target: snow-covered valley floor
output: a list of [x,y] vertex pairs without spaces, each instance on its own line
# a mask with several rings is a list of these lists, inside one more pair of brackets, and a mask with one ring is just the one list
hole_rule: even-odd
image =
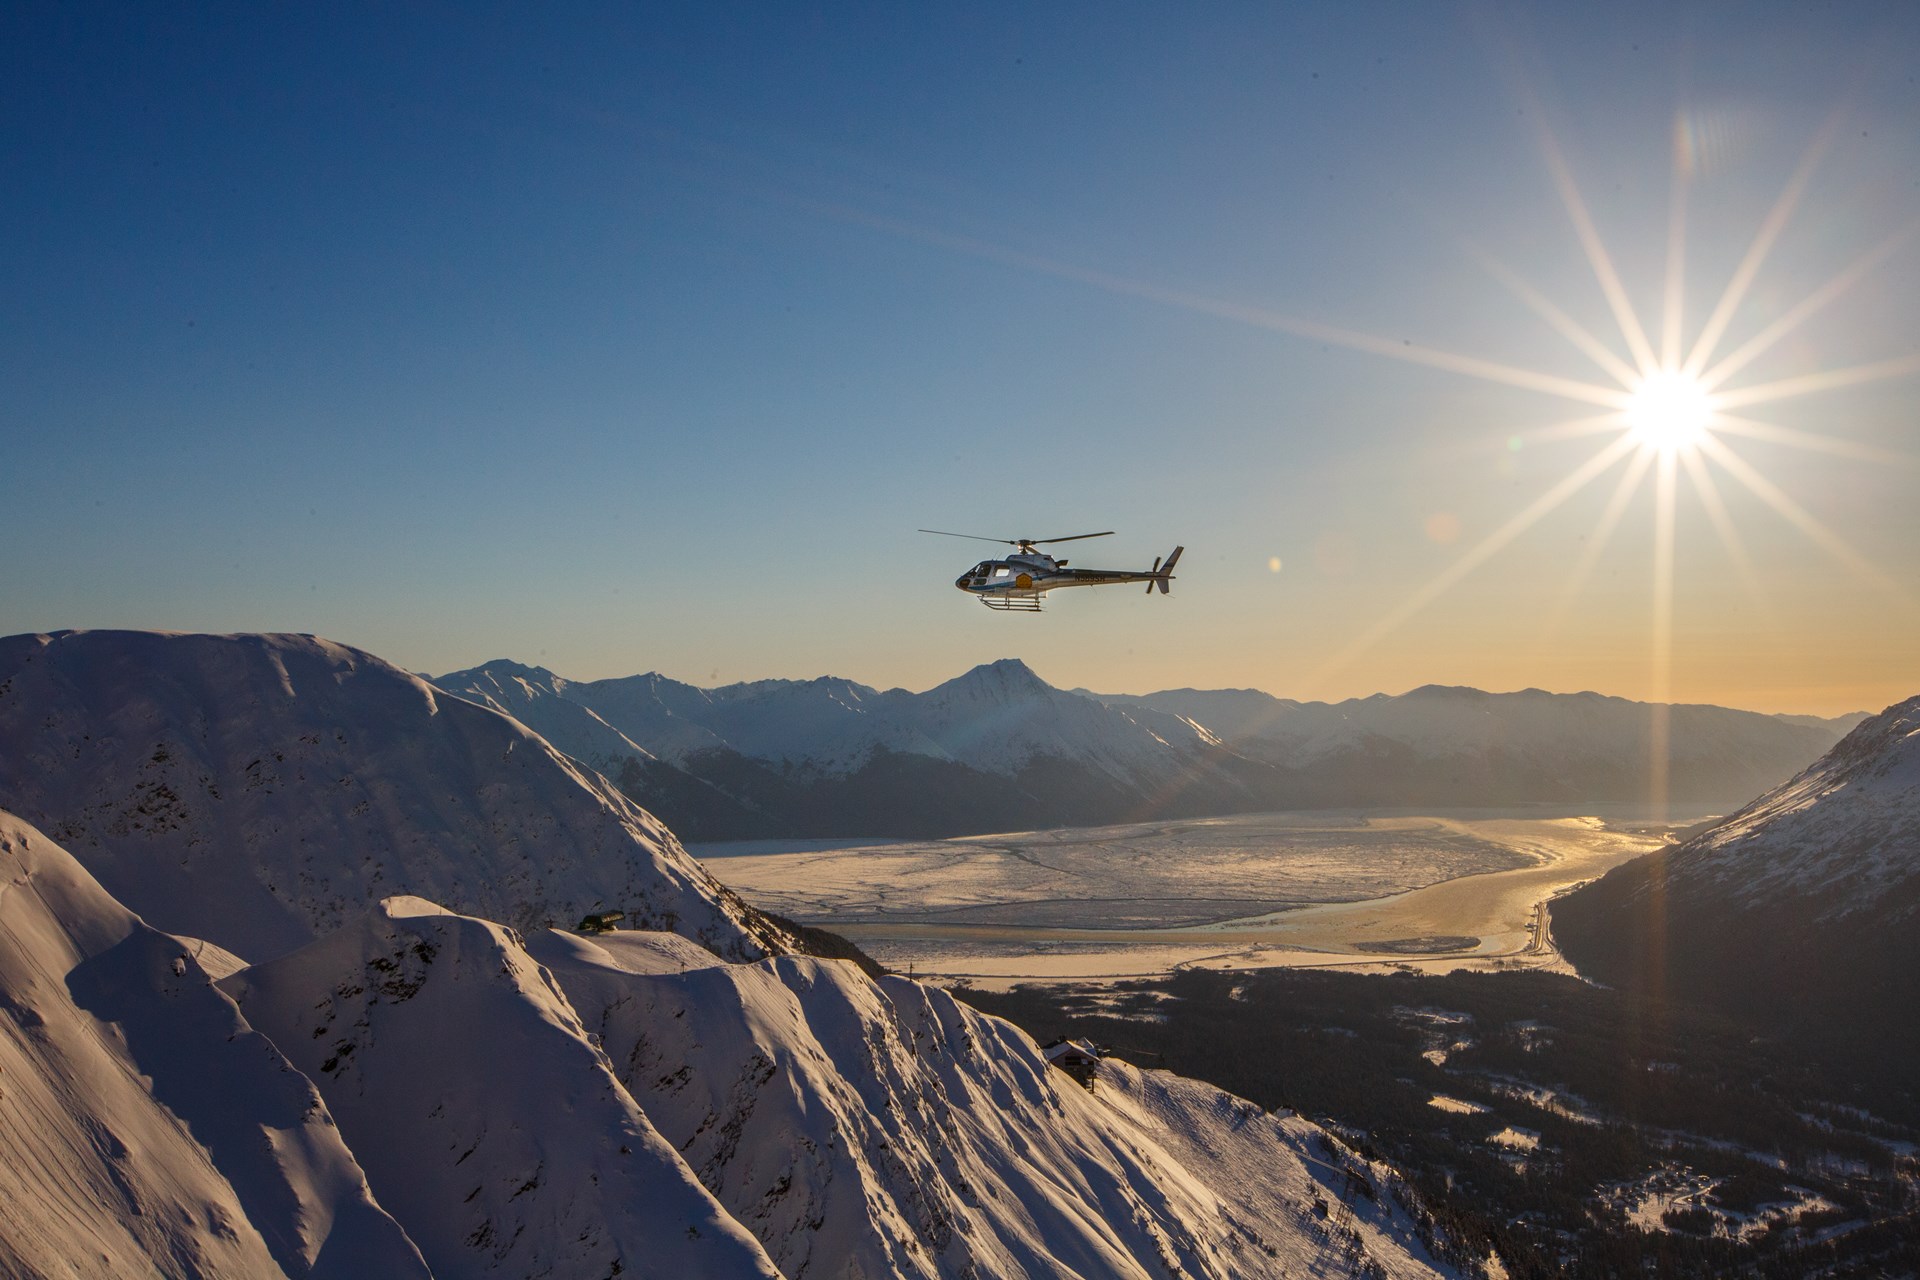
[[1028,979],[1140,976],[1186,967],[1338,966],[1366,970],[1402,965],[1437,972],[1466,967],[1557,967],[1561,962],[1541,928],[1541,905],[1556,894],[1664,843],[1667,831],[1703,816],[1684,814],[1663,825],[1623,806],[1575,806],[1566,811],[1466,811],[1436,815],[1404,813],[1284,813],[897,843],[760,842],[695,847],[719,877],[757,905],[798,920],[832,927],[896,969],[992,984]]

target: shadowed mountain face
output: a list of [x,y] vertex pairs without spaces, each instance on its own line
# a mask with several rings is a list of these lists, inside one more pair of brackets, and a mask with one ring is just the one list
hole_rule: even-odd
[[1842,717],[1832,721],[1779,717],[1706,705],[1656,706],[1593,693],[1555,694],[1536,689],[1502,694],[1430,684],[1399,696],[1379,695],[1336,703],[1297,703],[1249,690],[1183,690],[1105,700],[1128,709],[1145,708],[1194,719],[1236,753],[1272,766],[1309,796],[1365,796],[1361,803],[1483,803],[1646,798],[1653,767],[1652,748],[1656,712],[1667,720],[1671,796],[1679,800],[1740,803],[1801,769],[1863,717]]
[[[927,836],[1264,808],[1243,775],[1249,764],[1219,750],[1198,727],[1157,712],[1119,709],[1048,685],[1016,659],[981,666],[924,693],[875,689],[838,678],[756,682],[703,691],[654,674],[579,684],[540,669],[499,662],[435,679],[441,689],[512,714],[618,782],[623,790],[690,839],[866,835]],[[632,751],[608,750],[603,725],[635,745]]]
[[[1288,702],[1254,690],[1180,690],[1138,697],[1058,690],[1014,659],[979,667],[925,693],[875,689],[842,679],[766,681],[703,690],[655,675],[582,683],[504,660],[437,679],[438,687],[515,715],[609,777],[691,839],[816,836],[927,836],[1294,808],[1378,806],[1459,806],[1645,800],[1650,786],[1655,707],[1595,694],[1490,693],[1437,686],[1333,704]],[[1681,802],[1734,805],[1781,781],[1828,748],[1851,723],[1775,717],[1708,706],[1664,707],[1671,740],[1671,796]]]
[[1880,1052],[1920,1050],[1920,1029],[1912,1015],[1920,1003],[1920,697],[1865,721],[1814,765],[1711,829],[1675,847],[1627,864],[1554,905],[1554,937],[1583,972],[1636,991],[1714,1003],[1763,1023],[1869,1038]]

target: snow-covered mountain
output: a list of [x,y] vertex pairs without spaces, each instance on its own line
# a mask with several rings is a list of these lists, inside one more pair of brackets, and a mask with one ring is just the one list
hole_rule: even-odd
[[828,1276],[1235,1279],[1321,1274],[1427,1277],[1458,1274],[1432,1257],[1399,1176],[1299,1118],[1273,1116],[1208,1086],[1103,1060],[1092,1093],[1060,1071],[1017,1029],[906,979],[869,980],[851,963],[793,957],[731,965],[674,933],[536,934],[531,955],[517,931],[399,896],[293,953],[251,968],[210,946],[157,933],[124,909],[40,831],[0,815],[0,1275],[381,1279],[628,1276],[720,1279]]
[[248,1019],[284,1044],[321,1090],[372,1184],[440,1277],[785,1276],[1132,1278],[1368,1274],[1415,1277],[1455,1274],[1428,1253],[1399,1178],[1301,1119],[1276,1117],[1204,1085],[1104,1060],[1092,1093],[1055,1068],[1019,1030],[907,979],[870,980],[850,963],[795,957],[732,965],[676,935],[627,931],[590,938],[548,931],[532,938],[413,899],[393,899],[325,939],[222,980]]
[[[727,963],[776,941],[687,858],[669,834],[514,719],[434,689],[367,654],[307,637],[68,633],[0,641],[0,792],[52,815],[80,841],[76,857],[25,821],[0,819],[0,1274],[250,1277],[765,1276],[1251,1277],[1308,1274],[1443,1275],[1398,1178],[1302,1120],[1269,1116],[1212,1088],[1105,1062],[1090,1094],[1015,1028],[905,979],[869,979],[853,963],[786,957]],[[534,933],[534,956],[519,929],[380,888],[428,884],[509,907],[529,926],[565,891],[593,892],[596,859],[638,886],[598,896],[679,932]],[[85,861],[215,943],[161,934],[115,900]],[[1005,702],[1046,701],[1052,691],[1015,688]]]
[[1626,865],[1554,904],[1554,938],[1581,967],[1606,979],[1721,1002],[1774,1021],[1819,1022],[1837,1019],[1920,1044],[1911,1013],[1920,1001],[1920,701],[1917,696],[1863,722],[1815,764],[1722,822],[1679,845]]
[[0,1273],[12,1277],[99,1276],[310,1277],[314,1280],[425,1280],[429,1270],[406,1234],[375,1200],[363,1173],[313,1086],[212,982],[233,961],[208,946],[158,933],[114,900],[52,839],[10,814],[0,815]]
[[653,754],[610,725],[586,705],[564,696],[571,683],[545,668],[526,666],[506,660],[497,660],[476,668],[444,677],[437,683],[444,689],[520,721],[576,759],[587,761],[608,760],[628,756],[647,761]]
[[1111,708],[1094,699],[1051,687],[1017,659],[1003,659],[974,669],[913,698],[913,713],[925,732],[955,758],[989,773],[1010,774],[1037,758],[1077,762],[1123,782],[1139,781],[1176,768],[1210,739],[1195,726],[1155,715],[1152,726],[1123,709]]
[[1864,722],[1810,768],[1679,848],[1667,860],[1669,888],[1711,893],[1731,905],[1758,906],[1788,897],[1818,908],[1816,919],[1829,920],[1881,909],[1898,898],[1902,912],[1920,907],[1920,784],[1920,698],[1914,698]]
[[723,1204],[762,1240],[787,1275],[1114,1277],[1300,1275],[1370,1257],[1386,1275],[1430,1275],[1438,1271],[1392,1194],[1393,1172],[1361,1160],[1312,1124],[1273,1117],[1207,1086],[1104,1061],[1092,1093],[1047,1064],[1035,1043],[1015,1028],[908,979],[869,980],[849,964],[794,956],[746,965],[722,965],[682,944],[633,933],[585,939],[548,932],[532,943],[654,1123]]
[[[1644,800],[1650,784],[1656,707],[1597,694],[1497,693],[1439,686],[1330,704],[1287,701],[1255,690],[1175,690],[1138,697],[1054,689],[1017,659],[983,665],[925,692],[881,691],[843,679],[753,682],[706,690],[650,675],[582,683],[504,660],[438,678],[440,688],[521,717],[696,839],[829,835],[919,836],[1286,808]],[[1777,717],[1710,706],[1666,707],[1671,798],[1732,806],[1790,776],[1838,739],[1854,718]]]
[[223,983],[253,1023],[268,1032],[320,1086],[382,1202],[391,1204],[439,1278],[652,1275],[722,1280],[779,1275],[763,1250],[702,1188],[621,1083],[548,974],[526,954],[518,936],[496,924],[447,912],[421,899],[401,897],[294,953],[232,975]]
[[1243,782],[1217,767],[1218,748],[1201,728],[1155,710],[1110,708],[1093,698],[1052,688],[1019,661],[1005,660],[978,667],[925,693],[876,689],[839,678],[761,681],[705,690],[651,675],[582,683],[503,660],[436,678],[446,692],[510,712],[547,734],[556,746],[603,771],[630,795],[695,839],[809,835],[924,835],[1117,820],[1142,808],[1144,796],[1177,797],[1192,814],[1255,807]]
[[57,838],[111,893],[160,927],[211,940],[254,961],[278,955],[344,923],[387,895],[414,892],[527,929],[575,922],[587,911],[622,910],[637,924],[672,929],[738,957],[785,949],[784,935],[712,878],[650,814],[517,721],[441,691],[373,655],[314,637],[95,631],[0,638],[0,802]]
[[[1174,763],[1206,740],[1195,728],[1161,714],[1142,717],[1048,685],[1017,659],[987,663],[920,695],[901,689],[883,691],[832,676],[805,681],[767,680],[703,690],[653,674],[582,683],[504,660],[434,679],[445,691],[497,706],[547,734],[557,747],[601,765],[623,751],[602,729],[613,728],[637,751],[683,764],[699,751],[727,750],[748,758],[830,774],[851,773],[881,751],[960,763],[997,776],[1012,776],[1035,758],[1074,762],[1125,782]],[[547,704],[557,698],[588,710],[592,718],[563,717]]]

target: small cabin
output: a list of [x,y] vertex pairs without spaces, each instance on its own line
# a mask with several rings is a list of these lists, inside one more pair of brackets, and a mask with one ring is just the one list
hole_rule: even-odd
[[1043,1055],[1050,1066],[1060,1069],[1090,1092],[1095,1090],[1100,1054],[1099,1050],[1089,1042],[1072,1040],[1062,1037],[1043,1047]]
[[624,919],[624,913],[618,910],[585,915],[576,927],[576,932],[584,934],[599,934],[612,932],[618,922]]

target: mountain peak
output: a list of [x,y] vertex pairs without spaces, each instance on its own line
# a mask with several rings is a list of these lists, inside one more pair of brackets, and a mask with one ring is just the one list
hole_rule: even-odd
[[567,682],[550,670],[543,667],[527,665],[508,658],[500,658],[487,661],[474,667],[430,678],[432,683],[445,687],[451,682],[457,684],[471,681],[484,676],[490,676],[497,680],[502,678],[523,680],[531,684],[557,688]]
[[1010,687],[1019,686],[1036,686],[1042,688],[1050,688],[1024,661],[1017,658],[1004,658],[989,663],[979,664],[960,678],[980,683],[992,683]]
[[1020,659],[1004,658],[996,661],[981,664],[929,691],[929,695],[944,694],[997,701],[1038,697],[1055,692],[1052,687],[1039,677]]
[[1470,700],[1484,700],[1494,696],[1482,690],[1468,686],[1454,686],[1430,683],[1411,689],[1400,697],[1407,699],[1436,701],[1445,700],[1465,701]]

